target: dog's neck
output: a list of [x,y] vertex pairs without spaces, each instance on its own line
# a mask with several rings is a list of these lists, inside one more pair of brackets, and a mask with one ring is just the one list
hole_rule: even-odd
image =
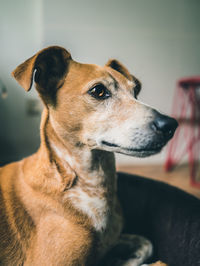
[[45,110],[43,114],[41,129],[41,146],[39,151],[45,153],[49,163],[51,174],[47,175],[52,177],[41,184],[46,184],[46,191],[49,190],[54,189],[54,183],[59,184],[56,193],[60,196],[64,206],[66,206],[70,203],[76,211],[79,211],[88,217],[92,226],[99,232],[103,232],[109,226],[111,214],[114,212],[117,200],[116,199],[116,189],[117,191],[116,180],[115,161],[114,154],[109,152],[97,150],[92,150],[85,146],[77,146],[70,142],[63,139],[56,130],[49,116],[48,110]]
[[[84,186],[90,186],[92,185],[96,187],[112,188],[113,192],[116,190],[116,178],[115,161],[114,154],[109,152],[97,150],[92,150],[84,145],[77,146],[72,142],[70,140],[70,135],[69,137],[69,141],[64,141],[57,131],[54,123],[50,117],[49,112],[46,108],[43,113],[41,127],[41,149],[47,151],[50,163],[55,163],[56,166],[61,175],[75,175],[79,182],[80,183],[84,183]],[[70,187],[74,185],[71,182],[69,186]]]

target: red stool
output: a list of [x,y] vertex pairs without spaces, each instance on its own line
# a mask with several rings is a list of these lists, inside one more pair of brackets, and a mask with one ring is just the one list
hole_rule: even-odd
[[188,159],[190,172],[190,177],[191,185],[195,186],[200,188],[200,180],[197,180],[197,177],[199,177],[200,171],[198,168],[200,159],[200,76],[195,76],[197,77],[184,78],[178,81],[177,84],[174,101],[173,103],[172,116],[176,118],[179,122],[179,126],[172,141],[169,144],[167,152],[167,156],[165,164],[165,170],[168,171],[178,164],[182,158],[186,155],[188,155]]

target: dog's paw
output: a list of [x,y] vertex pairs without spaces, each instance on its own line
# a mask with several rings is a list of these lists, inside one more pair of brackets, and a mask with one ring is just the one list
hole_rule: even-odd
[[129,253],[129,260],[126,261],[124,265],[130,266],[128,265],[137,266],[138,266],[142,264],[144,262],[152,255],[153,251],[153,246],[151,242],[147,239],[141,236],[135,235],[131,235],[123,234],[120,239],[121,243],[126,243],[126,245],[128,244],[129,249],[133,251]]
[[140,266],[166,266],[168,265],[160,261],[157,261],[157,262],[150,264],[143,264]]
[[117,261],[111,265],[120,266],[141,266],[141,264],[145,262],[152,254],[153,248],[152,243],[147,239],[141,236],[136,235],[123,234],[120,238],[117,245],[113,248],[112,252],[110,255],[113,257],[117,258]]
[[143,237],[138,235],[122,234],[116,245],[110,250],[104,258],[101,264],[99,265],[108,266],[140,266],[152,255],[153,249],[152,243],[147,239]]

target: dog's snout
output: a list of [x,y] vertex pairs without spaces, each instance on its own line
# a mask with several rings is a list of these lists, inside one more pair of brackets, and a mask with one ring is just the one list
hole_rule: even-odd
[[162,133],[167,140],[171,138],[172,138],[178,125],[177,121],[173,118],[161,114],[156,111],[154,120],[151,124],[151,129],[152,127],[153,131]]

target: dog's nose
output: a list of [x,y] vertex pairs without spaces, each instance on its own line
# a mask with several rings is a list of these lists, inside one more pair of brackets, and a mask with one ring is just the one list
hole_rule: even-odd
[[167,140],[168,140],[173,137],[173,136],[178,125],[178,123],[175,119],[165,115],[163,115],[156,111],[154,111],[155,116],[154,120],[151,124],[151,128],[154,129],[152,130],[158,133],[162,133]]

